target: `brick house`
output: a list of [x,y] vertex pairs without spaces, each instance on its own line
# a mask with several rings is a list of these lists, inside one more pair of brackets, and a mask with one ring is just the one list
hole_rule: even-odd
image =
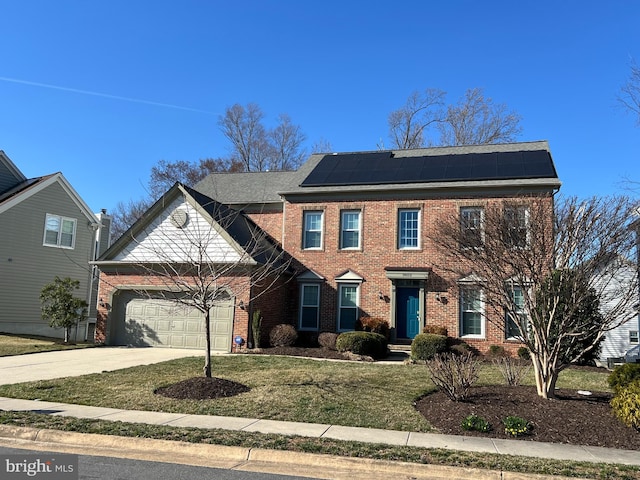
[[[478,288],[459,288],[474,283],[472,278],[456,278],[437,268],[438,252],[428,237],[437,219],[443,216],[459,216],[463,226],[471,231],[482,229],[483,208],[489,204],[504,203],[535,195],[552,205],[554,195],[560,184],[547,141],[508,144],[312,155],[296,172],[260,172],[212,174],[193,187],[204,198],[214,199],[249,220],[267,234],[273,245],[286,253],[291,262],[277,289],[271,288],[271,293],[254,299],[251,292],[242,299],[236,298],[233,334],[248,338],[248,312],[260,307],[267,327],[279,323],[290,323],[310,337],[324,331],[353,331],[356,320],[363,316],[387,319],[392,329],[392,342],[409,341],[427,325],[445,326],[451,336],[461,337],[483,351],[496,344],[512,348],[508,334],[486,320]],[[239,311],[240,300],[247,311]],[[110,260],[108,251],[102,261]],[[527,217],[522,215],[523,229]],[[112,318],[117,323],[125,320]]]

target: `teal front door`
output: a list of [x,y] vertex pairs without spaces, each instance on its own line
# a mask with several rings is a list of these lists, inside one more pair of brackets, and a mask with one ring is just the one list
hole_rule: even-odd
[[398,288],[396,291],[396,318],[397,338],[406,338],[413,339],[419,332],[420,328],[419,305],[419,288]]

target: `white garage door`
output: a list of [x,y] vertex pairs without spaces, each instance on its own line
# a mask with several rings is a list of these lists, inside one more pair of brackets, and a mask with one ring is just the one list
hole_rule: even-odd
[[[123,345],[172,347],[187,348],[205,348],[206,344],[205,332],[204,315],[196,309],[167,299],[142,297],[134,293],[125,293],[120,296],[117,312],[118,321],[113,343]],[[211,309],[211,350],[229,352],[231,349],[231,342],[233,323],[233,302],[230,298]]]

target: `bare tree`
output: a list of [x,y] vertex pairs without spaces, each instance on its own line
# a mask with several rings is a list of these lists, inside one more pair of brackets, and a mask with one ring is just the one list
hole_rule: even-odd
[[224,115],[220,117],[218,123],[222,132],[232,145],[231,158],[245,166],[243,171],[288,170],[294,170],[300,165],[306,153],[302,147],[306,137],[299,126],[292,123],[291,118],[285,114],[281,114],[278,118],[278,126],[268,131],[263,124],[264,114],[257,104],[249,103],[246,107],[238,104],[227,108]]
[[176,184],[149,210],[156,213],[155,219],[141,230],[133,232],[130,237],[120,240],[129,242],[122,254],[124,261],[134,265],[136,270],[143,273],[152,280],[153,289],[137,288],[139,294],[151,297],[158,295],[177,304],[196,309],[202,313],[206,340],[204,375],[211,378],[211,324],[216,320],[210,316],[212,309],[232,297],[250,297],[250,302],[270,291],[273,286],[283,281],[283,274],[290,264],[282,250],[269,239],[267,235],[246,216],[180,184]]
[[402,149],[421,148],[428,144],[425,134],[428,129],[443,121],[445,117],[443,109],[446,92],[436,89],[429,88],[423,92],[413,92],[401,108],[390,113],[388,117],[389,134],[394,148]]
[[631,74],[626,84],[621,89],[618,99],[624,107],[628,109],[636,118],[636,123],[640,126],[640,67],[634,62],[631,63]]
[[[469,222],[454,215],[441,219],[430,238],[437,245],[442,256],[442,269],[454,274],[459,280],[455,288],[464,296],[466,291],[473,290],[476,299],[485,306],[484,318],[505,332],[505,336],[518,339],[531,351],[538,395],[545,398],[553,397],[558,374],[571,363],[579,360],[599,343],[607,332],[637,315],[638,265],[634,257],[635,242],[634,233],[629,227],[639,205],[626,197],[594,198],[582,201],[575,198],[559,199],[555,205],[553,197],[531,197],[523,200],[488,202],[483,208],[477,222]],[[601,322],[586,322],[581,308],[594,296],[600,301]]]
[[268,136],[272,144],[273,152],[270,169],[282,171],[291,170],[296,170],[303,162],[306,152],[302,146],[306,139],[306,137],[302,131],[300,126],[293,124],[290,117],[286,114],[282,114],[278,117],[279,123],[274,129],[270,130]]
[[514,141],[521,132],[520,122],[521,118],[517,113],[507,110],[506,104],[494,104],[492,99],[484,96],[482,88],[468,89],[464,97],[459,100],[457,104],[448,106],[444,120],[438,124],[441,135],[440,144],[449,146],[506,143]]
[[[446,92],[436,89],[428,89],[421,93],[417,92],[412,93],[403,107],[392,112],[388,117],[389,133],[393,148],[405,149],[432,146],[446,146],[501,143],[514,141],[521,131],[520,123],[521,117],[516,113],[508,110],[505,104],[495,104],[492,99],[484,96],[482,88],[475,88],[468,90],[456,104],[445,107]],[[436,141],[436,132],[440,134]]]
[[220,117],[218,123],[223,134],[232,143],[232,158],[242,163],[245,171],[262,171],[266,169],[270,152],[265,152],[268,145],[267,134],[262,122],[265,116],[257,104],[250,103],[245,107],[237,103],[226,109],[224,116]]
[[140,218],[141,218],[153,202],[149,197],[145,197],[138,200],[130,200],[126,202],[121,201],[117,203],[114,209],[110,214],[112,219],[111,228],[110,232],[112,241],[118,238],[132,225]]

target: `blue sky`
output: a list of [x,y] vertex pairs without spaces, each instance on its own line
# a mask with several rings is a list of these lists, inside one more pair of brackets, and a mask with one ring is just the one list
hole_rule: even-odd
[[118,201],[142,197],[151,167],[159,161],[191,160],[228,155],[228,144],[217,127],[218,118],[230,104],[256,102],[265,111],[267,127],[274,124],[279,113],[288,113],[308,136],[308,147],[322,138],[330,141],[335,151],[375,150],[381,138],[387,144],[387,113],[401,106],[412,91],[433,87],[447,91],[452,103],[469,88],[480,87],[498,103],[505,103],[523,117],[520,141],[548,140],[566,195],[586,196],[619,193],[625,177],[639,181],[640,129],[615,99],[629,75],[630,60],[640,61],[640,2],[632,1],[419,1],[306,1],[122,0],[96,1],[66,0],[0,0],[3,39],[0,43],[0,147],[28,177],[61,171],[92,209],[113,208]]

